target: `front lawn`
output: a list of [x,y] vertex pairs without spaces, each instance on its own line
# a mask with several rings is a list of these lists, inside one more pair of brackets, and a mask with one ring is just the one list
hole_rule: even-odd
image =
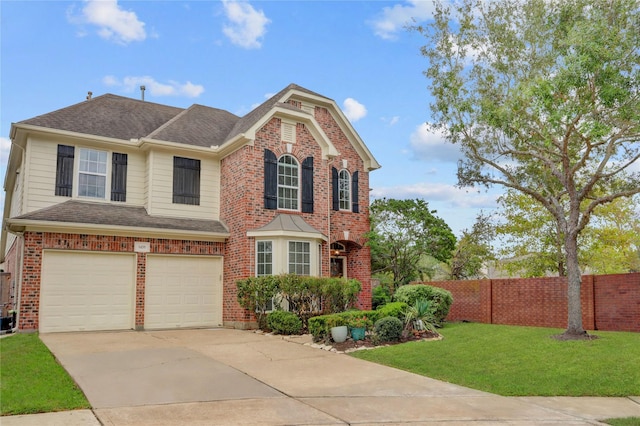
[[57,362],[46,346],[42,343],[37,334],[20,334],[0,339],[0,415],[24,414],[90,408],[90,406],[84,395],[64,369]]
[[640,396],[640,333],[622,332],[593,332],[599,339],[584,341],[558,341],[550,337],[563,331],[558,329],[466,323],[447,324],[440,332],[445,338],[440,341],[421,341],[363,351],[353,352],[352,356],[468,387],[506,396]]

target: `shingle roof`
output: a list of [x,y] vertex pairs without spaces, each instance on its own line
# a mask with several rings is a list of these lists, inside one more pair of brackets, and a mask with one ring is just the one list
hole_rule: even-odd
[[243,117],[239,117],[227,111],[196,104],[186,109],[163,105],[110,94],[101,95],[86,101],[23,121],[18,123],[99,136],[128,140],[148,137],[154,139],[206,147],[214,145],[221,145],[249,129],[274,107],[293,108],[291,105],[279,103],[283,96],[290,90],[296,90],[317,96],[325,97],[295,84],[290,84],[282,90]]
[[299,215],[281,214],[277,214],[271,222],[250,232],[266,232],[273,231],[296,232],[313,233],[322,235],[322,232],[310,225]]
[[146,136],[182,112],[183,109],[109,94],[105,94],[83,102],[23,121],[19,123],[94,135],[127,140]]
[[224,224],[219,221],[150,216],[144,207],[134,207],[122,205],[77,201],[79,200],[71,200],[19,216],[11,220],[20,220],[87,224],[100,225],[108,225],[122,227],[151,228],[212,233],[228,234],[228,230]]

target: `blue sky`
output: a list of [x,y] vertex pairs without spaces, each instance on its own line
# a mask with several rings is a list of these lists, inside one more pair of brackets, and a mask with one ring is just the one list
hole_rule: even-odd
[[459,236],[462,229],[470,228],[479,210],[493,211],[497,190],[487,193],[456,188],[456,162],[459,156],[456,147],[444,143],[438,135],[427,133],[424,126],[430,115],[428,82],[422,73],[427,64],[419,49],[426,39],[405,29],[407,22],[428,22],[432,12],[432,1],[115,1],[15,1],[0,1],[1,61],[0,88],[0,174],[4,176],[9,147],[10,124],[83,101],[90,90],[96,96],[107,93],[140,98],[139,85],[146,85],[145,100],[184,108],[195,103],[224,109],[241,116],[292,82],[336,100],[383,168],[370,173],[371,198],[424,198]]

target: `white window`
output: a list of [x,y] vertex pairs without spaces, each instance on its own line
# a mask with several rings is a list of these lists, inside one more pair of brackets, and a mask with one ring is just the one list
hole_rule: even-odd
[[272,241],[258,241],[256,251],[257,255],[256,266],[256,275],[258,276],[273,275],[273,245]]
[[90,149],[82,148],[80,150],[79,170],[78,183],[78,196],[82,197],[105,198],[107,176],[107,152]]
[[343,169],[339,173],[338,183],[339,199],[339,206],[340,210],[351,210],[351,182],[350,175],[348,171]]
[[289,155],[283,155],[278,161],[278,208],[281,209],[298,210],[299,202],[299,168],[297,160],[293,157]]
[[295,241],[289,241],[288,246],[288,272],[293,274],[302,275],[310,275],[311,271],[311,263],[310,244],[309,242]]

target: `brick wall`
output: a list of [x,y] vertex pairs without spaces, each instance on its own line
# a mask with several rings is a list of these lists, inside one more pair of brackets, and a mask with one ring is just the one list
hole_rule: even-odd
[[[361,308],[367,309],[371,307],[370,256],[369,248],[364,246],[364,234],[369,231],[368,209],[369,179],[362,160],[332,116],[325,108],[315,108],[315,118],[340,153],[339,157],[329,160],[323,159],[321,147],[303,123],[296,126],[296,143],[291,145],[291,153],[300,163],[307,157],[314,157],[314,213],[308,213],[264,209],[264,150],[269,149],[278,157],[287,153],[287,145],[281,139],[281,120],[275,117],[257,131],[253,146],[245,146],[221,160],[221,218],[229,228],[231,235],[227,243],[224,263],[224,322],[231,325],[252,320],[252,315],[240,307],[236,298],[236,281],[255,274],[255,239],[246,237],[247,232],[265,226],[279,213],[300,215],[307,223],[329,238],[329,242],[323,242],[321,246],[321,275],[328,276],[330,272],[330,244],[339,241],[347,246],[347,267],[348,277],[358,279],[363,287],[358,303]],[[350,172],[359,171],[359,195],[360,213],[331,211],[331,167],[342,168],[343,159],[347,161],[347,168]],[[348,231],[348,238],[343,231]],[[293,102],[293,106],[300,106]]]
[[[447,319],[451,321],[466,320],[487,323],[566,328],[567,324],[567,282],[565,277],[546,277],[538,278],[425,282],[425,284],[447,289],[453,294],[454,301]],[[640,273],[595,276],[589,275],[582,276],[581,297],[583,316],[583,327],[588,330],[629,331],[640,331]]]

